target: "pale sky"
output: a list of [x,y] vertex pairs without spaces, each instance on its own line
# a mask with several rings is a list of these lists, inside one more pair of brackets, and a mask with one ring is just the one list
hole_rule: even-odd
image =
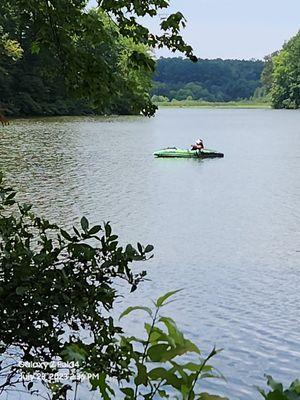
[[[245,59],[256,58],[260,59],[274,51],[279,50],[284,42],[297,33],[300,28],[300,0],[170,0],[171,6],[168,12],[181,11],[187,19],[187,28],[183,31],[183,35],[187,42],[192,45],[197,56],[201,58],[232,58]],[[159,21],[159,17],[152,20],[146,18],[146,23],[156,34]],[[167,50],[161,50],[155,55],[175,56]]]

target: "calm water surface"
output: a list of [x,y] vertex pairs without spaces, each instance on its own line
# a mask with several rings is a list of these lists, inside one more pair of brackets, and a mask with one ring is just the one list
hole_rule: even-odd
[[[259,399],[254,385],[264,386],[264,372],[287,383],[299,376],[300,366],[300,200],[300,111],[250,110],[162,109],[153,119],[133,117],[36,119],[15,121],[9,128],[0,130],[0,167],[5,171],[7,179],[20,191],[20,197],[34,203],[35,209],[51,219],[71,227],[83,213],[93,222],[110,220],[122,241],[138,241],[155,244],[155,259],[141,266],[148,269],[149,282],[145,282],[135,294],[127,295],[117,308],[121,310],[130,304],[143,304],[169,290],[185,287],[179,301],[169,306],[168,314],[175,317],[183,331],[206,352],[215,344],[225,349],[214,363],[226,377],[227,381],[209,382],[204,388],[228,396],[232,399]],[[155,150],[169,146],[188,147],[197,137],[202,137],[208,147],[224,152],[226,158],[213,160],[165,159],[154,159],[152,154]],[[141,330],[141,316],[137,315],[127,322],[128,331]]]

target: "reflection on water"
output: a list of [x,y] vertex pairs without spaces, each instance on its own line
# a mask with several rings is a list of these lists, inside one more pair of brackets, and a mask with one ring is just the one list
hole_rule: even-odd
[[[137,240],[155,245],[155,259],[147,264],[151,281],[145,283],[134,294],[126,296],[119,310],[130,304],[144,303],[168,290],[181,287],[186,288],[180,301],[169,307],[168,313],[176,318],[181,328],[207,352],[214,344],[225,349],[215,364],[229,380],[206,384],[206,388],[228,396],[232,399],[259,399],[254,385],[264,386],[264,372],[287,383],[299,376],[300,346],[299,320],[300,254],[299,204],[300,188],[299,170],[300,164],[300,112],[264,110],[230,110],[168,109],[160,111],[155,119],[130,117],[104,118],[67,118],[15,121],[11,127],[0,130],[0,165],[9,180],[20,192],[20,198],[34,203],[35,209],[51,219],[67,226],[74,224],[83,213],[93,222],[109,219],[121,237],[128,242]],[[154,159],[152,154],[155,150],[169,146],[188,147],[198,136],[203,137],[207,146],[226,153],[224,159],[205,160],[173,159]],[[141,320],[133,316],[127,330],[140,330]]]

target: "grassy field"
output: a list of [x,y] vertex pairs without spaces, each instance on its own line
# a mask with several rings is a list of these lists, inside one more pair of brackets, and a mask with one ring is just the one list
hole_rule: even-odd
[[265,102],[251,101],[226,102],[208,102],[193,100],[186,100],[180,101],[174,100],[170,102],[160,102],[154,103],[159,107],[190,107],[213,108],[239,108],[244,109],[251,108],[256,109],[260,108],[265,109],[271,108],[270,104]]

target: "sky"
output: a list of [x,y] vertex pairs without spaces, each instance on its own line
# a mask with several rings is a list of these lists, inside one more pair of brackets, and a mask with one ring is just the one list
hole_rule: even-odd
[[[186,41],[193,46],[196,55],[201,58],[259,59],[281,48],[284,42],[297,33],[300,28],[300,0],[170,0],[171,8],[163,13],[167,14],[176,11],[181,11],[187,19],[187,28],[182,32]],[[153,19],[148,18],[143,22],[155,33],[159,32],[157,28],[160,21],[160,16]],[[158,56],[175,56],[165,49],[154,52]]]

